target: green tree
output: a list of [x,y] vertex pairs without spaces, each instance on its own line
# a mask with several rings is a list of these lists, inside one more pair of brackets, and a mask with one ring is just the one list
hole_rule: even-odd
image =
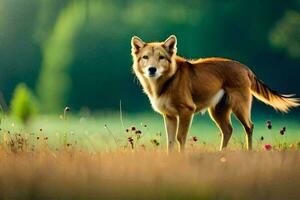
[[19,83],[21,84],[18,84],[14,92],[13,98],[11,102],[11,115],[19,119],[25,124],[27,124],[32,117],[37,113],[37,102],[29,88],[23,83]]
[[283,49],[293,58],[300,58],[300,13],[295,11],[290,10],[286,12],[282,19],[281,18],[271,32],[270,37],[270,41],[273,46],[278,48]]
[[74,2],[71,2],[66,8],[62,10],[59,16],[52,32],[42,48],[43,50],[43,58],[42,67],[38,83],[37,91],[40,98],[40,100],[43,105],[43,111],[54,112],[60,110],[65,105],[68,93],[70,88],[71,82],[69,75],[68,69],[73,59],[74,44],[74,40],[84,22],[85,16],[83,11],[84,7],[84,1],[78,1]]

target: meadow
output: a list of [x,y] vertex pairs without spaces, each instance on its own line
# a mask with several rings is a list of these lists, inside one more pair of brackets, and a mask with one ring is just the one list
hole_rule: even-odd
[[160,116],[154,113],[121,114],[115,113],[100,113],[96,115],[82,114],[73,115],[66,110],[61,115],[43,116],[37,116],[25,126],[15,119],[7,117],[1,120],[0,141],[0,199],[300,199],[297,189],[300,182],[300,146],[299,125],[296,120],[279,114],[277,118],[269,119],[255,118],[254,148],[253,152],[246,152],[244,145],[244,134],[240,125],[234,120],[234,134],[227,150],[222,152],[218,151],[220,137],[218,130],[210,120],[207,114],[203,116],[196,116],[188,139],[186,152],[167,154],[165,144],[165,135],[163,122]]
[[125,0],[63,0],[18,0],[0,0],[0,200],[37,200],[142,199],[256,200],[299,200],[300,170],[300,112],[296,109],[284,115],[254,100],[252,118],[254,124],[253,151],[246,151],[244,129],[233,116],[234,133],[226,150],[219,152],[220,132],[207,114],[195,116],[187,140],[185,153],[174,152],[168,155],[166,148],[166,138],[162,116],[153,111],[136,77],[132,72],[132,61],[130,40],[135,35],[143,38],[145,42],[165,40],[170,35],[176,34],[178,55],[193,59],[209,57],[220,57],[229,58],[245,64],[262,80],[273,89],[284,94],[300,94],[299,80],[300,66],[300,0],[279,1],[269,0],[264,1],[180,0],[173,1]]

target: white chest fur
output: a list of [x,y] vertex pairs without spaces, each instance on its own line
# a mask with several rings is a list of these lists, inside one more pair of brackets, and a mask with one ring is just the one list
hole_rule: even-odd
[[153,97],[149,97],[150,101],[152,107],[155,111],[160,113],[163,114],[175,114],[174,112],[175,108],[172,108],[172,104],[170,103],[170,99],[166,97],[161,97],[157,98]]
[[164,104],[165,101],[161,100],[163,99],[152,97],[148,98],[150,99],[150,101],[152,108],[157,112],[161,112],[159,113],[163,112],[165,105],[164,106],[165,102]]

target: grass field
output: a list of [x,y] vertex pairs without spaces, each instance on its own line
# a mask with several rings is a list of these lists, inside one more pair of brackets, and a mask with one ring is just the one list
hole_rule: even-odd
[[[142,131],[142,137],[139,141],[140,145],[145,144],[149,144],[152,139],[160,140],[160,147],[165,149],[165,133],[163,120],[159,114],[151,113],[123,114],[121,122],[119,113],[101,113],[97,115],[66,115],[38,116],[26,127],[24,126],[15,119],[7,118],[3,119],[1,124],[2,132],[20,133],[27,134],[31,137],[48,136],[48,143],[52,147],[60,147],[65,141],[75,146],[75,142],[83,148],[91,150],[96,150],[113,149],[121,146],[128,145],[128,137],[135,135],[133,131],[126,132],[126,129],[131,129],[133,127]],[[275,145],[281,143],[297,143],[300,139],[300,127],[299,120],[291,117],[289,118],[285,115],[278,114],[276,117],[258,116],[254,117],[253,121],[255,125],[254,134],[254,147],[259,150],[262,144],[269,143]],[[193,122],[189,135],[189,140],[193,136],[198,137],[197,145],[212,150],[218,150],[220,139],[220,132],[206,113],[204,116],[196,115]],[[229,148],[240,149],[244,148],[244,131],[239,123],[232,117],[234,129],[233,136],[230,141]],[[266,124],[267,119],[272,122],[272,129],[267,129]],[[283,127],[287,127],[284,135],[279,135],[280,131]],[[264,138],[263,142],[260,137]]]
[[[163,124],[161,117],[155,113],[143,114],[122,114],[122,121],[119,114],[107,113],[92,116],[86,115],[38,116],[26,126],[21,125],[17,120],[10,118],[4,118],[1,123],[0,138],[0,199],[229,199],[300,199],[298,188],[300,181],[300,125],[297,119],[287,118],[280,115],[275,119],[254,118],[255,127],[254,152],[246,152],[244,146],[244,134],[240,125],[234,120],[234,134],[227,150],[223,152],[218,151],[220,137],[217,129],[207,116],[196,116],[190,134],[187,144],[187,150],[184,154],[176,153],[168,155],[165,149],[165,136]],[[272,120],[272,129],[268,129],[265,124],[266,120]],[[282,136],[279,132],[285,125],[286,130]],[[273,148],[266,150],[264,144],[270,144]],[[196,140],[191,137],[196,136]]]

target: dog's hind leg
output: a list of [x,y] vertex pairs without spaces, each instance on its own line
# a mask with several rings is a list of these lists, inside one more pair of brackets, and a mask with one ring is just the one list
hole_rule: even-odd
[[220,150],[224,149],[227,145],[231,137],[233,130],[230,117],[231,113],[231,109],[230,105],[226,101],[226,95],[224,95],[220,102],[213,108],[214,107],[209,108],[209,113],[211,117],[216,124],[219,128],[221,132],[222,139],[221,140]]
[[237,102],[233,108],[233,111],[237,118],[242,124],[244,128],[246,133],[246,137],[247,149],[250,150],[252,149],[252,137],[254,126],[252,122],[251,121],[251,112],[252,96],[250,92],[250,90],[243,90],[243,94],[242,92],[239,96],[238,94],[238,98]]

